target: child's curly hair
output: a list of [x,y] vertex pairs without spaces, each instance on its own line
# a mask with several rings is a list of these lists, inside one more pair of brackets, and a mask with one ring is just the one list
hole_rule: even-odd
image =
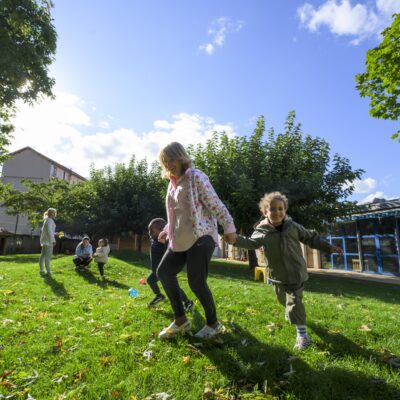
[[270,207],[271,202],[274,200],[278,200],[283,202],[284,203],[285,211],[287,211],[288,207],[288,198],[280,192],[276,191],[274,192],[266,193],[261,199],[259,203],[259,209],[264,216]]

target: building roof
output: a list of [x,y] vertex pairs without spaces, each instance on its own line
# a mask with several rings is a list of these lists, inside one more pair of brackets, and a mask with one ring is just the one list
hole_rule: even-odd
[[400,216],[400,198],[396,199],[392,199],[388,200],[384,199],[376,199],[372,202],[360,204],[358,206],[358,211],[354,212],[351,216],[339,219],[343,221],[371,218],[378,218],[394,216]]
[[14,236],[14,234],[8,231],[1,227],[0,228],[0,237],[5,237]]
[[22,152],[28,150],[30,150],[34,152],[43,158],[44,158],[58,167],[63,169],[67,171],[72,175],[73,175],[82,180],[86,181],[87,179],[75,172],[71,169],[46,156],[29,146],[20,149],[13,152],[9,153],[11,156]]

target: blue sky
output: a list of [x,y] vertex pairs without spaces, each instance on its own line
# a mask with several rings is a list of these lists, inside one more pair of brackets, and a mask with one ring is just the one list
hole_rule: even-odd
[[32,108],[22,105],[15,121],[17,128],[12,150],[28,145],[84,175],[88,175],[88,166],[92,162],[98,167],[128,160],[132,154],[153,160],[160,147],[175,139],[185,144],[204,142],[214,129],[225,130],[232,135],[250,135],[258,116],[265,115],[267,126],[281,131],[289,110],[295,110],[304,132],[327,139],[332,151],[349,158],[352,166],[366,170],[353,198],[358,201],[381,197],[400,197],[400,145],[389,138],[399,128],[395,123],[371,118],[368,113],[368,100],[360,98],[355,88],[354,74],[364,71],[365,52],[379,43],[379,32],[390,23],[390,14],[400,10],[400,0],[353,1],[347,0],[298,1],[264,0],[241,1],[237,0],[191,2],[180,0],[133,1],[55,0],[53,15],[58,37],[56,61],[51,68],[51,74],[56,80],[56,101],[46,100]]

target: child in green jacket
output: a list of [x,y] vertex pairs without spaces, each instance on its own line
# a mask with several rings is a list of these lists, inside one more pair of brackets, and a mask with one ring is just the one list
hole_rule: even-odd
[[238,235],[235,240],[229,241],[236,246],[253,250],[263,246],[269,272],[269,278],[274,288],[278,300],[285,308],[285,319],[296,326],[297,335],[294,349],[303,350],[310,346],[311,340],[306,331],[306,311],[302,301],[304,284],[308,278],[307,267],[303,255],[300,242],[305,244],[312,248],[329,253],[335,252],[342,254],[342,249],[331,245],[320,237],[317,232],[305,228],[287,216],[288,198],[279,192],[273,192],[264,195],[259,204],[260,209],[265,218],[258,224],[250,238]]

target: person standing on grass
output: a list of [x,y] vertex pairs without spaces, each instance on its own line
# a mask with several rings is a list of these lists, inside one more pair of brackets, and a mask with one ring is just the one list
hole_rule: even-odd
[[182,302],[177,279],[177,275],[187,264],[187,273],[189,286],[199,300],[204,309],[206,318],[206,325],[194,336],[198,338],[211,338],[222,332],[224,328],[217,318],[215,305],[212,294],[207,284],[208,268],[218,238],[217,221],[221,224],[227,237],[233,239],[236,231],[231,215],[218,197],[207,176],[202,172],[192,167],[192,163],[184,147],[180,143],[174,142],[163,148],[159,154],[159,159],[163,172],[163,177],[170,180],[166,197],[166,204],[168,223],[158,237],[159,241],[169,240],[168,248],[157,269],[157,275],[162,284],[171,304],[174,314],[174,321],[159,333],[159,339],[169,339],[174,337],[178,334],[189,332],[191,328],[191,323],[186,317]]
[[110,253],[110,249],[108,241],[108,239],[100,239],[98,242],[98,247],[93,255],[94,259],[94,261],[98,264],[98,268],[100,275],[101,279],[105,279],[104,272],[104,266],[108,261],[108,254]]
[[75,266],[75,270],[77,270],[81,267],[83,267],[84,271],[88,272],[89,270],[89,265],[93,259],[92,254],[93,256],[93,251],[92,246],[90,243],[90,239],[88,236],[84,236],[81,242],[77,245],[73,262]]
[[43,215],[44,220],[40,236],[41,254],[39,259],[40,273],[43,277],[46,273],[51,277],[52,273],[50,266],[50,261],[53,254],[53,248],[56,243],[56,231],[55,233],[56,225],[53,218],[56,218],[57,210],[53,208],[49,208]]
[[[147,278],[147,282],[155,295],[155,296],[148,305],[150,307],[154,306],[165,299],[165,297],[161,292],[157,284],[158,280],[156,273],[159,264],[168,247],[167,241],[160,242],[158,239],[159,233],[163,230],[167,223],[163,218],[156,218],[150,221],[148,228],[150,240],[150,258],[152,271]],[[193,308],[194,304],[186,295],[182,288],[179,289],[185,312],[189,311]]]
[[278,300],[285,308],[285,319],[296,326],[297,333],[294,350],[303,350],[310,346],[312,341],[306,330],[306,311],[302,300],[304,285],[308,278],[307,268],[303,255],[300,242],[305,244],[312,248],[329,253],[334,252],[343,253],[340,247],[332,246],[318,235],[315,231],[307,229],[295,222],[287,215],[288,203],[288,198],[279,192],[272,192],[264,195],[259,204],[260,210],[265,218],[256,227],[251,238],[237,235],[236,239],[226,238],[229,243],[239,247],[254,250],[263,246],[269,272],[269,278],[272,283]]

